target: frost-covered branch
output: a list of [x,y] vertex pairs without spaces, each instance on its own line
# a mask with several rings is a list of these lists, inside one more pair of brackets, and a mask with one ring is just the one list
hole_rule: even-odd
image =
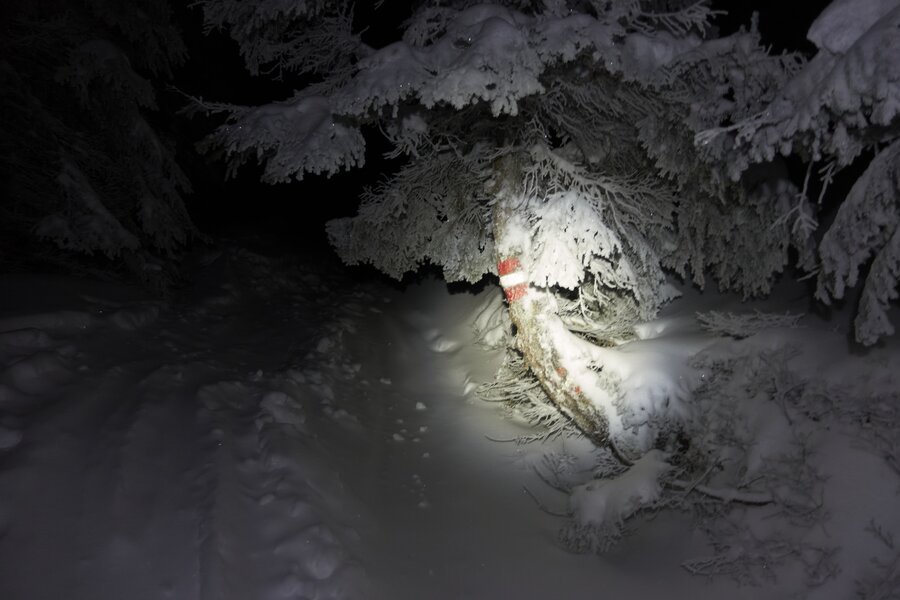
[[237,43],[249,71],[254,74],[270,69],[301,72],[318,72],[340,67],[359,47],[359,42],[350,32],[350,11],[348,2],[341,0],[300,0],[264,2],[246,2],[239,0],[202,0],[196,3],[202,8],[207,31],[222,30],[228,33]]
[[870,533],[887,549],[888,558],[872,558],[872,564],[875,572],[868,578],[857,582],[857,597],[863,600],[890,600],[897,597],[897,590],[900,590],[900,547],[895,543],[893,535],[876,524],[873,519],[865,529]]
[[[813,24],[807,36],[820,50],[808,63],[772,63],[766,72],[781,76],[782,85],[770,86],[769,94],[758,94],[752,111],[721,124],[714,115],[695,111],[698,133],[695,142],[714,156],[729,157],[729,175],[735,179],[744,176],[751,165],[768,163],[780,156],[798,155],[811,165],[823,161],[827,168],[821,176],[818,207],[835,172],[855,164],[868,165],[840,206],[837,218],[824,234],[817,250],[810,243],[818,220],[807,196],[808,182],[804,186],[791,228],[792,234],[807,237],[808,243],[798,239],[802,265],[818,275],[817,297],[824,302],[843,297],[845,289],[863,283],[863,294],[855,324],[857,341],[870,346],[895,330],[887,316],[888,307],[898,299],[897,285],[900,280],[900,242],[892,237],[897,225],[898,155],[897,142],[900,131],[900,74],[897,69],[900,46],[896,32],[900,22],[900,7],[890,2],[863,3],[850,0],[832,3]],[[874,255],[873,268],[863,282],[858,274]],[[735,93],[748,90],[748,86],[732,86]]]
[[206,150],[220,147],[229,161],[229,175],[235,175],[237,168],[252,155],[265,164],[263,180],[272,183],[301,180],[306,173],[332,175],[343,169],[362,165],[364,161],[365,140],[358,126],[339,120],[333,114],[327,98],[320,96],[305,96],[301,95],[290,100],[252,108],[244,107],[231,111],[227,122],[216,130],[200,147]]
[[798,327],[799,322],[805,315],[765,313],[757,310],[752,313],[738,314],[729,312],[711,311],[696,314],[697,319],[705,330],[715,334],[729,336],[739,339],[749,337],[767,329],[785,329]]
[[824,236],[820,245],[821,264],[817,297],[827,303],[832,298],[843,298],[846,287],[854,287],[857,283],[863,266],[874,256],[865,281],[856,319],[856,336],[858,341],[870,346],[883,336],[892,334],[894,330],[887,313],[891,302],[897,300],[900,277],[900,138],[877,154],[866,170],[855,183],[840,208],[834,222]]

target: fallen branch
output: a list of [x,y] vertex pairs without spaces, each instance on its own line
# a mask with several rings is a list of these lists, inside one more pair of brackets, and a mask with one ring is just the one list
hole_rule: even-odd
[[666,483],[672,487],[683,491],[687,494],[694,491],[726,503],[736,502],[737,503],[751,505],[765,505],[773,503],[774,499],[772,495],[764,492],[752,492],[742,491],[732,488],[727,488],[719,489],[700,484],[686,482],[679,480],[674,480]]

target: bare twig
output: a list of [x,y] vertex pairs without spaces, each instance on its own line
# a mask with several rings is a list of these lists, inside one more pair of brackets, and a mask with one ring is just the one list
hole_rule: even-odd
[[562,513],[550,510],[525,486],[523,485],[523,490],[535,503],[539,510],[547,514],[555,517],[564,518],[571,518],[571,513]]

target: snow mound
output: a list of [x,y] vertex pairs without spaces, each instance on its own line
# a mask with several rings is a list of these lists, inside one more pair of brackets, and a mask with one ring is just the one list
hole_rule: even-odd
[[133,331],[147,326],[153,323],[158,318],[160,311],[160,307],[155,304],[146,304],[142,305],[118,310],[111,314],[109,318],[112,323],[121,329],[127,331]]
[[616,404],[624,426],[635,430],[643,441],[637,440],[641,446],[650,441],[644,438],[649,432],[643,426],[655,419],[678,422],[689,418],[691,393],[699,382],[699,374],[689,363],[690,358],[713,341],[709,339],[685,333],[665,336],[659,331],[658,336],[637,340],[603,352],[604,368],[614,379],[618,394]]
[[26,329],[35,329],[64,335],[82,332],[96,325],[96,319],[88,312],[76,310],[59,310],[57,311],[0,318],[0,332],[7,332]]
[[[18,445],[23,438],[23,432],[0,425],[0,452],[12,449]],[[0,408],[2,408],[2,404],[0,404]]]
[[439,336],[431,342],[429,346],[432,351],[439,353],[453,352],[459,349],[462,344],[458,341],[449,339],[443,336]]
[[43,349],[53,345],[53,340],[46,332],[40,329],[31,327],[31,328],[18,329],[0,332],[0,354],[23,352],[36,349]]
[[619,523],[658,499],[661,492],[660,478],[673,467],[666,461],[666,455],[658,450],[651,450],[635,462],[632,467],[619,476],[602,480],[594,480],[576,487],[572,491],[569,502],[570,509],[579,524],[599,526]]
[[274,391],[266,394],[260,403],[263,414],[257,420],[257,426],[262,427],[266,422],[271,421],[284,425],[293,427],[300,431],[306,432],[306,420],[302,408],[298,402],[284,392]]
[[39,351],[6,366],[0,374],[0,382],[21,392],[28,394],[37,394],[46,392],[60,385],[69,379],[71,375],[71,370],[59,351]]

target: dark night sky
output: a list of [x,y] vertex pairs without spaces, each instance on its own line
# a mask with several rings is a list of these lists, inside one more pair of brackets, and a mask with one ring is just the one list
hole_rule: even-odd
[[[213,126],[207,118],[179,119],[177,126],[182,148],[180,157],[195,183],[195,193],[190,200],[192,213],[202,229],[256,229],[263,233],[276,235],[308,249],[322,249],[325,240],[324,224],[328,219],[354,214],[357,196],[364,186],[376,182],[385,166],[379,155],[387,148],[379,144],[378,136],[370,136],[366,168],[330,178],[310,177],[302,183],[268,185],[258,182],[259,168],[253,165],[242,166],[238,178],[222,183],[224,168],[197,156],[189,147]],[[244,104],[253,104],[286,98],[294,87],[290,82],[276,82],[265,76],[252,77],[242,67],[235,43],[220,33],[202,35],[200,11],[196,8],[180,8],[179,17],[190,52],[187,64],[177,74],[175,85],[183,91],[209,99]],[[814,19],[829,2],[825,1],[797,3],[780,0],[758,0],[747,2],[721,0],[715,3],[717,9],[727,10],[728,14],[717,17],[715,23],[725,35],[749,24],[754,11],[759,13],[759,27],[764,39],[775,51],[794,50],[809,53],[815,50],[804,36]],[[375,3],[357,3],[357,21],[367,27],[365,42],[377,47],[396,39],[399,34],[396,24],[405,16],[404,10],[395,8],[406,4],[389,0],[379,9],[372,8]],[[172,94],[169,108],[176,109],[183,97]]]
[[805,52],[811,54],[816,48],[804,38],[813,20],[830,4],[830,0],[812,0],[805,2],[795,2],[788,0],[718,0],[713,3],[717,10],[726,10],[728,14],[717,18],[716,23],[725,34],[735,31],[742,25],[749,26],[753,12],[759,13],[759,29],[764,40],[776,52],[788,50]]

